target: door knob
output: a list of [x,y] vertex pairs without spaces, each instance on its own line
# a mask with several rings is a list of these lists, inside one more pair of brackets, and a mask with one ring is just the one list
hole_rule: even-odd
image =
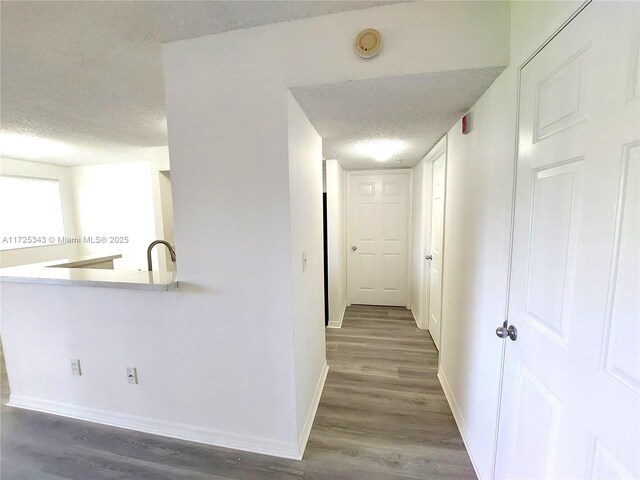
[[426,255],[425,258],[425,260],[432,260],[433,256],[432,258],[432,255]]
[[356,247],[355,245],[351,247],[352,251],[356,251],[357,249],[357,245]]
[[514,325],[510,325],[508,328],[504,326],[498,327],[496,330],[496,335],[501,338],[505,338],[509,337],[512,341],[516,341],[518,333],[517,329]]

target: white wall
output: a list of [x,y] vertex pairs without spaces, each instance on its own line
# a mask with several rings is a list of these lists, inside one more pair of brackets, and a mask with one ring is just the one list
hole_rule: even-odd
[[579,4],[575,2],[512,2],[511,7],[511,64],[472,108],[472,132],[462,136],[460,121],[448,133],[447,177],[442,332],[439,376],[479,478],[492,478],[503,342],[495,337],[495,330],[504,320],[506,298],[514,158],[516,133],[515,129],[518,67],[551,34],[567,19]]
[[510,65],[516,70],[526,60],[575,12],[586,2],[582,0],[534,1],[512,1],[510,11]]
[[[225,44],[223,35],[165,45],[165,80],[174,202],[176,243],[179,247],[179,265],[183,311],[189,312],[191,335],[207,339],[211,349],[226,353],[219,363],[204,362],[206,374],[215,383],[216,401],[211,403],[207,426],[234,436],[265,438],[270,449],[274,441],[288,445],[289,456],[298,451],[297,414],[294,355],[291,228],[290,223],[287,93],[285,86],[259,80],[265,74],[249,68],[253,55],[243,58],[244,48]],[[189,357],[194,364],[202,363],[202,352],[179,349],[174,353]],[[236,34],[242,43],[257,40],[247,30]],[[226,374],[229,362],[237,366],[234,376]],[[191,409],[186,403],[182,406],[192,420]]]
[[[151,170],[148,161],[73,167],[75,206],[79,235],[95,237],[105,236],[109,243],[101,244],[82,243],[82,255],[117,253],[122,254],[122,258],[115,261],[113,266],[117,269],[147,270],[146,252],[149,243],[156,238]],[[127,243],[111,243],[111,237],[128,237]]]
[[291,236],[291,256],[293,305],[297,432],[300,451],[304,451],[311,428],[327,371],[324,329],[324,279],[323,234],[322,173],[322,140],[292,95],[288,92],[289,170]]
[[346,294],[347,290],[346,279],[346,196],[346,178],[344,170],[337,160],[325,160],[327,201],[327,239],[328,273],[329,327],[341,328],[346,305]]
[[[4,175],[10,175],[52,179],[58,179],[60,188],[65,236],[76,236],[76,223],[75,206],[73,198],[73,181],[71,168],[67,167],[4,158],[0,158],[0,173]],[[68,244],[52,245],[14,249],[0,251],[0,267],[7,267],[25,264],[42,262],[78,256],[78,244],[66,243]]]
[[506,290],[509,244],[511,191],[513,171],[515,100],[514,75],[502,74],[472,109],[474,127],[470,134],[462,136],[460,121],[448,132],[448,155],[447,176],[440,373],[445,391],[451,393],[450,402],[480,478],[491,478],[501,371],[502,343],[495,335],[495,330],[503,320]]

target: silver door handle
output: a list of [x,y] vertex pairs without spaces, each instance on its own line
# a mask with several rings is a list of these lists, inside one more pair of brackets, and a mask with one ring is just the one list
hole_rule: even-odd
[[352,251],[356,251],[357,249],[357,245],[356,247],[355,245],[351,247]]
[[508,328],[504,326],[498,327],[496,330],[496,335],[500,338],[504,338],[502,339],[509,337],[514,342],[517,338],[518,334],[517,329],[514,325],[510,325]]
[[432,260],[433,256],[432,258],[432,255],[426,255],[425,258],[425,260]]

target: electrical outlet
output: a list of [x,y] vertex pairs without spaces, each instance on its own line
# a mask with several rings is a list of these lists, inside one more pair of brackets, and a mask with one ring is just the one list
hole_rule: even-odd
[[82,371],[80,361],[79,359],[72,359],[71,362],[71,374],[73,375],[80,376],[82,375]]
[[126,371],[127,373],[128,383],[133,384],[138,384],[138,380],[137,371],[136,367],[127,367]]

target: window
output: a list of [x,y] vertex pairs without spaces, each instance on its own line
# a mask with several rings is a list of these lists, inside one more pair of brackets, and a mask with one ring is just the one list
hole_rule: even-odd
[[59,181],[54,179],[48,179],[0,175],[0,250],[4,250],[63,243],[64,229]]

